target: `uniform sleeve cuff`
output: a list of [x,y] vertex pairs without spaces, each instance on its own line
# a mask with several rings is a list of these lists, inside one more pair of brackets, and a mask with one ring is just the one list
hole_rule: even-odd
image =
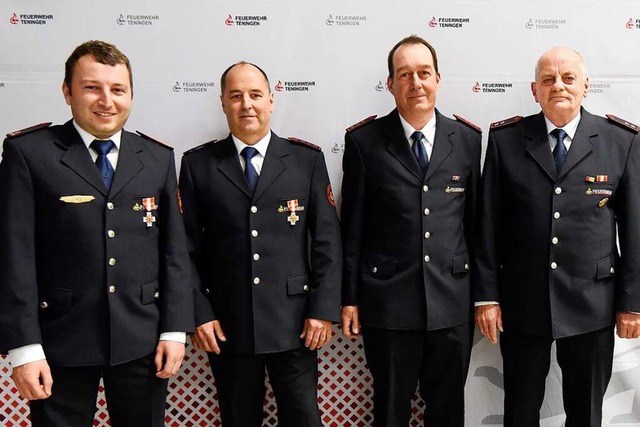
[[159,340],[162,341],[172,341],[179,342],[185,344],[186,342],[186,332],[166,332],[161,334]]
[[14,349],[9,350],[8,355],[8,359],[11,365],[14,367],[20,366],[29,363],[37,361],[46,359],[43,348],[41,344],[31,344],[25,346]]
[[475,302],[474,305],[476,307],[488,305],[498,305],[500,304],[496,301],[478,301],[480,302]]

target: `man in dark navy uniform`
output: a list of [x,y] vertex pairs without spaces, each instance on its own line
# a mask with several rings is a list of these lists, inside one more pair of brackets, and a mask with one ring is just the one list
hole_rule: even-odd
[[470,263],[472,256],[477,190],[480,178],[481,130],[460,118],[456,121],[445,117],[435,108],[436,96],[441,81],[435,49],[421,37],[409,36],[395,45],[388,56],[389,75],[387,83],[398,107],[387,116],[348,128],[345,138],[342,217],[342,229],[344,244],[344,268],[342,326],[345,336],[354,337],[359,333],[361,324],[367,362],[374,380],[374,417],[376,426],[407,427],[410,417],[410,400],[419,382],[420,395],[426,403],[425,426],[462,426],[464,422],[464,389],[469,363],[473,330],[470,288],[471,284]]
[[74,118],[62,126],[42,125],[10,134],[4,144],[0,178],[0,353],[9,353],[13,379],[21,396],[29,399],[33,426],[93,426],[99,380],[103,378],[111,421],[113,426],[163,426],[167,379],[178,371],[184,354],[186,333],[193,330],[193,294],[189,282],[189,263],[183,224],[178,205],[174,155],[171,149],[152,140],[123,130],[131,109],[132,79],[129,61],[114,45],[92,40],[77,47],[67,61],[62,91]]
[[[496,344],[500,330],[500,344],[504,363],[505,427],[539,426],[539,411],[544,398],[545,380],[549,370],[551,345],[555,340],[558,363],[562,371],[563,396],[567,427],[601,426],[603,398],[611,375],[614,343],[614,323],[621,338],[634,338],[640,335],[640,267],[636,258],[640,250],[640,150],[637,127],[612,116],[608,120],[591,114],[581,106],[590,86],[582,56],[569,48],[553,48],[537,61],[532,93],[542,112],[523,118],[519,116],[492,124],[483,176],[483,199],[480,246],[478,250],[479,284],[474,295],[477,323],[481,331]],[[618,234],[621,254],[615,243]]]
[[278,425],[284,427],[322,427],[317,401],[317,350],[330,341],[332,321],[339,319],[342,254],[338,221],[324,158],[318,146],[298,140],[280,138],[270,130],[270,117],[275,103],[266,74],[254,64],[240,62],[228,68],[221,77],[221,102],[231,133],[223,140],[210,142],[184,153],[180,181],[186,227],[196,289],[196,333],[192,338],[196,347],[208,351],[217,386],[223,425],[227,427],[261,427],[263,420],[265,368],[268,372],[278,406]]

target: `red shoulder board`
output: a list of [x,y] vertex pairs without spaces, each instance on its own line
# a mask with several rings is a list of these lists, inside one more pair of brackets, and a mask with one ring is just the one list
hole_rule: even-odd
[[637,134],[640,130],[639,126],[620,118],[615,116],[611,114],[607,114],[606,117],[611,121]]
[[173,150],[173,147],[170,146],[164,143],[145,134],[139,131],[136,131],[137,134],[146,139],[157,144],[169,149]]
[[41,129],[47,128],[51,126],[52,122],[44,122],[46,123],[42,123],[29,127],[19,130],[14,131],[7,134],[6,135],[7,138],[10,138],[22,135]]
[[496,129],[508,126],[516,123],[523,119],[523,116],[515,116],[510,118],[496,122],[495,122],[490,125],[490,129]]
[[300,139],[293,137],[288,137],[288,140],[293,143],[311,148],[318,151],[321,151],[321,147],[310,142]]
[[374,120],[377,116],[378,115],[372,115],[352,125],[347,128],[346,127],[346,132],[350,132]]
[[453,114],[454,118],[464,124],[470,127],[475,130],[479,133],[482,133],[482,129],[478,126],[464,118],[456,114]]

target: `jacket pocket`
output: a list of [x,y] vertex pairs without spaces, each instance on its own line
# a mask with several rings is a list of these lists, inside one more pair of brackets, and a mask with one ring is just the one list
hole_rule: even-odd
[[145,305],[152,303],[160,297],[159,285],[157,280],[152,280],[154,281],[141,285],[141,303]]
[[469,265],[468,254],[467,252],[463,252],[452,257],[452,274],[468,273],[470,267]]
[[384,278],[388,278],[395,275],[397,267],[397,258],[374,254],[366,256],[361,267],[362,272],[369,274],[375,277]]
[[51,321],[59,318],[65,315],[71,311],[73,293],[71,289],[63,288],[41,288],[39,291],[39,315],[42,320]]
[[310,289],[308,282],[308,274],[300,274],[299,275],[289,276],[287,279],[287,294],[288,296],[308,293]]
[[616,255],[611,255],[607,257],[600,260],[596,261],[596,279],[598,280],[614,276],[615,272]]

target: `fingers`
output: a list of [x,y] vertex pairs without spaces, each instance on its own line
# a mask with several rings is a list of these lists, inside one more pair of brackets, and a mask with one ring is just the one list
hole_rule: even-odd
[[341,321],[342,325],[341,329],[343,334],[347,337],[353,339],[357,338],[360,332],[360,326],[357,306],[343,306],[341,313]]
[[479,306],[475,308],[475,317],[476,323],[481,333],[484,335],[495,345],[498,341],[498,331],[502,332],[503,329],[500,306],[496,304],[491,304],[487,305]]
[[305,326],[300,337],[305,339],[305,346],[311,350],[315,350],[330,342],[333,333],[331,327],[331,322],[329,321],[314,319],[305,319]]
[[11,376],[21,397],[31,400],[47,399],[51,394],[53,381],[50,369],[46,360],[35,361],[21,366],[14,367]]
[[226,337],[219,321],[208,322],[197,327],[195,334],[192,335],[191,339],[193,344],[197,349],[218,354],[220,354],[221,350],[218,344],[217,339],[224,342],[226,341]]
[[617,334],[620,338],[627,339],[631,339],[640,337],[640,314],[629,312],[619,312],[616,316],[616,324]]
[[[159,378],[166,379],[174,375],[179,371],[183,358],[184,358],[185,348],[184,344],[178,342],[168,341],[160,341],[156,352],[155,361],[157,370],[156,375]],[[160,366],[158,365],[158,361],[160,361]]]

